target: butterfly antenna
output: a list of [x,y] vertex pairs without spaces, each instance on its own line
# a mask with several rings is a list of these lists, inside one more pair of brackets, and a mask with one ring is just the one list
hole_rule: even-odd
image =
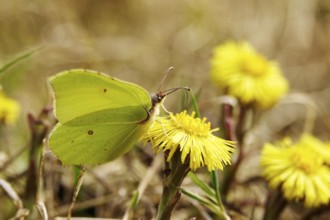
[[163,83],[170,71],[171,71],[175,68],[173,67],[169,67],[165,74],[164,75],[161,81],[159,86],[158,91],[161,91],[161,86],[162,88]]
[[163,91],[163,94],[166,96],[176,91],[181,89],[185,90],[186,93],[190,91],[190,88],[188,87],[178,87],[169,89]]
[[188,92],[189,92],[192,90],[188,87],[176,87],[178,88],[174,88],[163,91],[163,95],[166,96],[178,90],[184,90],[185,92],[185,105],[187,105],[189,97]]

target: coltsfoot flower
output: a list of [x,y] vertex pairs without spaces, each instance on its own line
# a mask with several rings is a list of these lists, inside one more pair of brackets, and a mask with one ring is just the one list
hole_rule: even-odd
[[219,129],[210,129],[210,122],[206,122],[206,118],[201,119],[199,118],[195,118],[195,111],[190,116],[184,111],[177,114],[171,114],[168,117],[160,116],[155,120],[143,138],[144,141],[151,141],[155,150],[158,152],[162,150],[169,152],[167,160],[169,161],[177,150],[180,150],[182,164],[188,156],[189,158],[190,169],[195,170],[200,167],[207,166],[209,171],[217,169],[222,170],[224,166],[230,164],[232,154],[234,150],[234,142],[225,140],[215,136],[211,133]]
[[0,123],[9,124],[13,124],[16,120],[18,116],[20,108],[19,109],[19,105],[16,101],[5,96],[1,90],[0,91]]
[[323,157],[322,158],[326,164],[330,165],[330,144],[328,147],[328,145],[317,138],[311,135],[306,133],[307,134],[303,134],[298,144],[303,145],[306,147],[312,148],[318,152],[319,157]]
[[[297,143],[292,143],[291,139],[287,138],[275,146],[268,143],[263,147],[261,158],[262,175],[266,178],[271,188],[280,188],[285,198],[290,201],[302,201],[306,207],[316,207],[322,204],[327,204],[330,200],[330,170],[326,163],[325,157],[320,154],[321,153],[320,148],[324,147],[321,143],[314,140],[315,138],[309,135],[308,136],[304,135]],[[326,152],[326,148],[322,149],[322,151]]]
[[232,41],[230,41],[215,48],[213,56],[211,60],[211,78],[219,87],[224,88],[227,93],[228,94],[233,96],[240,100],[243,104],[256,104],[264,108],[268,108],[277,102],[288,90],[288,82],[282,75],[281,69],[279,67],[276,63],[268,60],[253,49],[251,45],[246,42],[237,43]]

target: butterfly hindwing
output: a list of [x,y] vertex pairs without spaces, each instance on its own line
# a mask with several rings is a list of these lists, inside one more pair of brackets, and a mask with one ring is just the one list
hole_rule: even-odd
[[140,108],[134,107],[137,109],[130,109],[130,112],[124,111],[115,111],[111,109],[89,114],[72,120],[64,124],[58,123],[53,130],[49,139],[49,144],[54,152],[61,160],[63,164],[77,164],[94,165],[110,161],[129,151],[134,145],[148,126],[149,121],[138,121],[135,119],[140,117],[139,114],[145,114]]

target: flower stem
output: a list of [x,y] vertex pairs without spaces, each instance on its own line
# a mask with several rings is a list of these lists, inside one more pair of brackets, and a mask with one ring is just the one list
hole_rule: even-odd
[[159,205],[158,209],[157,220],[169,220],[171,216],[173,210],[175,206],[181,197],[181,193],[179,189],[183,180],[186,176],[190,170],[189,165],[189,159],[182,164],[180,158],[180,153],[178,150],[172,157],[170,162],[165,162],[167,163],[166,168],[169,164],[169,170],[165,170],[165,177],[162,196]]
[[283,197],[282,193],[281,193],[280,189],[277,189],[277,190],[271,193],[268,197],[267,202],[265,206],[265,212],[263,218],[263,220],[274,220],[278,219],[280,215],[285,207],[287,202],[286,201]]
[[[221,122],[224,126],[224,135],[226,139],[234,141],[237,141],[236,128],[236,123],[234,119],[234,107],[231,105],[227,104],[223,104],[222,107],[222,113],[223,111]],[[238,157],[236,153],[236,160],[233,161],[233,166],[229,166],[225,167],[223,174],[223,180],[221,185],[220,186],[220,192],[224,197],[225,200],[226,198],[231,184],[236,172],[236,170],[238,167],[239,162],[237,162],[240,156],[240,149],[235,149],[239,151],[238,155]]]
[[233,106],[226,104],[225,103],[222,107],[223,114],[222,118],[222,122],[225,128],[225,138],[233,141],[237,141],[236,155],[234,155],[232,162],[232,166],[226,167],[223,173],[223,180],[220,189],[221,194],[225,200],[229,192],[231,186],[235,179],[238,170],[240,165],[244,158],[244,154],[243,143],[245,132],[247,128],[246,127],[250,128],[253,125],[246,125],[247,112],[252,108],[249,106],[241,106],[239,117],[236,123],[234,116],[234,110]]

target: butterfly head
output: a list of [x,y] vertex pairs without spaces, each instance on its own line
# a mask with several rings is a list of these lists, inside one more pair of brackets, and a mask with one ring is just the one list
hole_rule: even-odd
[[158,106],[163,104],[163,102],[166,96],[178,90],[182,89],[189,93],[190,89],[191,88],[185,87],[176,87],[178,88],[174,88],[162,91],[158,91],[157,93],[151,95],[152,107],[152,109],[154,109]]
[[[152,107],[150,111],[151,112],[155,111],[159,111],[159,106],[162,106],[163,104],[164,98],[168,95],[178,90],[183,89],[187,92],[190,91],[190,88],[186,87],[180,87],[164,90],[161,89],[163,83],[169,72],[175,68],[171,67],[170,67],[164,75],[159,86],[157,93],[151,95]],[[164,109],[164,106],[163,107]]]
[[151,95],[152,107],[154,107],[158,104],[161,104],[163,100],[166,96],[167,94],[162,93],[164,92],[159,91],[156,93]]

